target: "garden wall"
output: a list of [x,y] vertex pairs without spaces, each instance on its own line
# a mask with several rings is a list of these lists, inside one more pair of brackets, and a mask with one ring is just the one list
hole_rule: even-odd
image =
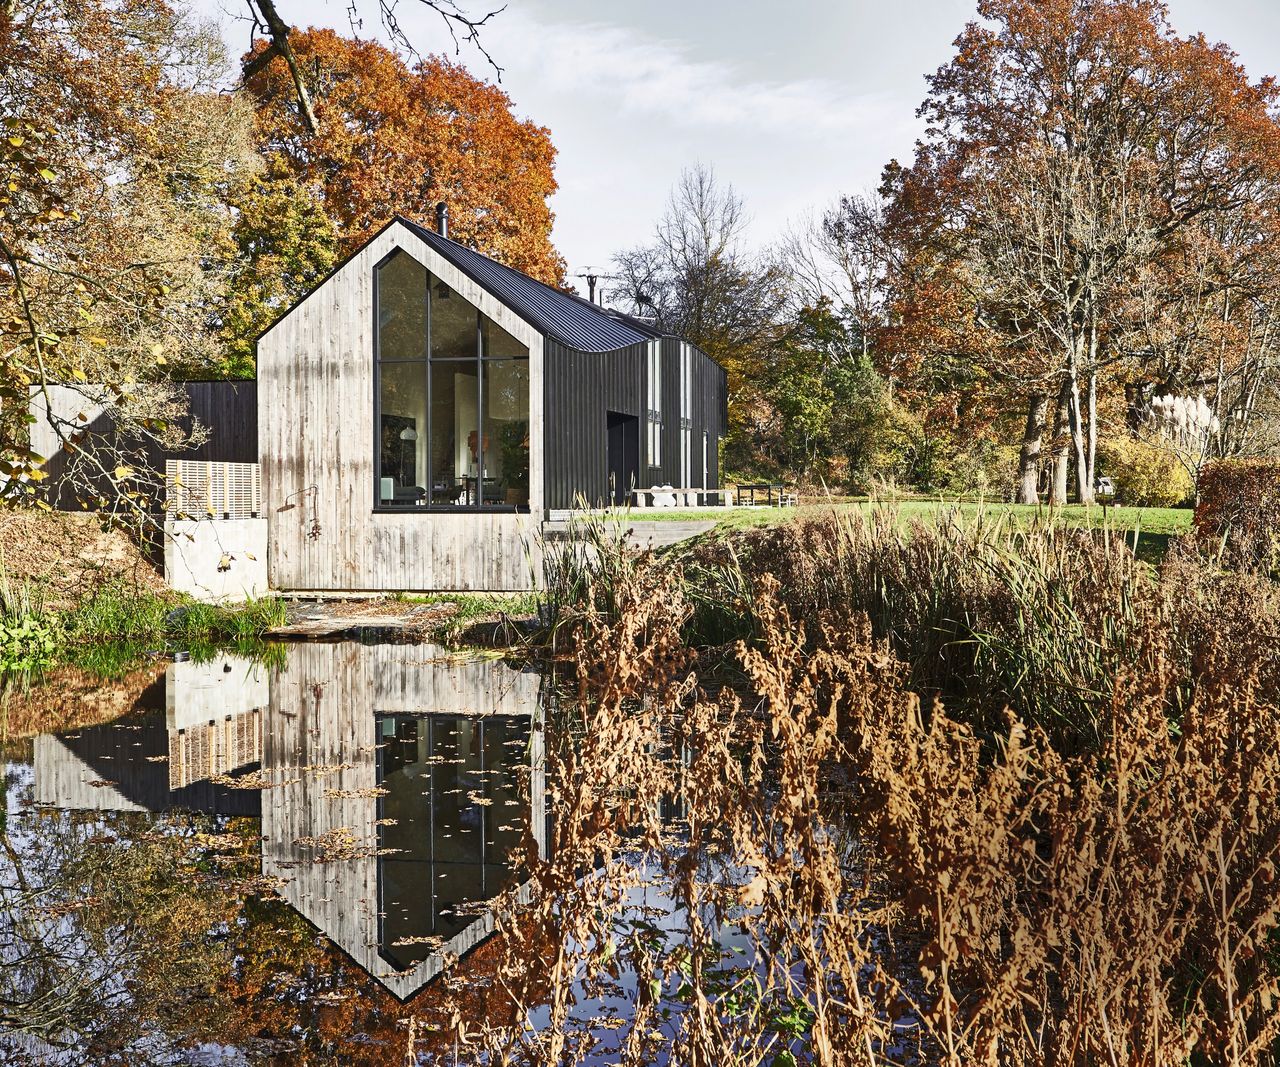
[[171,588],[207,602],[239,601],[264,596],[268,590],[267,565],[267,520],[262,518],[234,519],[170,519],[165,522],[165,580]]

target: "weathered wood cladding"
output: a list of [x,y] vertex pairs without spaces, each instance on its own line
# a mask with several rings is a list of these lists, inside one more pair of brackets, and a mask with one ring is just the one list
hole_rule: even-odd
[[[545,345],[546,473],[546,507],[557,510],[576,507],[580,497],[593,507],[608,502],[607,413],[611,411],[637,416],[640,424],[640,485],[680,484],[680,339],[668,336],[661,341],[662,432],[660,466],[650,467],[645,447],[647,345],[640,344],[609,353],[583,353],[548,340]],[[692,345],[691,478],[693,486],[702,486],[702,433],[708,433],[708,487],[719,487],[718,445],[725,432],[725,371],[696,347]]]
[[[259,446],[264,507],[270,521],[269,572],[272,587],[283,590],[493,590],[529,588],[533,581],[537,547],[532,535],[542,514],[542,334],[437,254],[401,224],[388,227],[262,337],[258,346]],[[373,267],[397,247],[403,249],[530,349],[530,513],[374,512],[374,450]]]

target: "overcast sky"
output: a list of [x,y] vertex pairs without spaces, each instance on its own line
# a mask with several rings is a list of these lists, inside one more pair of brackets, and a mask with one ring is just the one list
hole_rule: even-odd
[[[755,241],[768,242],[796,217],[825,205],[841,193],[874,188],[886,160],[909,157],[918,128],[914,113],[924,93],[924,77],[947,59],[956,36],[974,12],[975,0],[653,0],[644,3],[577,0],[512,0],[485,31],[484,42],[503,69],[502,81],[518,113],[550,128],[558,155],[554,241],[574,272],[607,266],[613,252],[645,241],[681,168],[702,161],[737,188],[746,200]],[[1181,33],[1199,32],[1235,47],[1254,77],[1280,72],[1280,4],[1273,0],[1168,0],[1174,25]],[[281,16],[298,25],[329,25],[348,33],[347,0],[276,0]],[[399,0],[400,21],[422,52],[452,47],[440,23],[411,0]],[[238,55],[247,42],[247,25],[232,21],[243,0],[194,0],[196,9],[219,18]],[[367,12],[363,34],[380,37],[375,0],[357,0]],[[462,59],[478,76],[493,77],[482,57],[464,47]]]

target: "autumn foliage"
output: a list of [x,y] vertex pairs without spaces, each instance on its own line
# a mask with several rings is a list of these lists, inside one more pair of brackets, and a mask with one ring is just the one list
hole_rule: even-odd
[[256,108],[259,144],[264,155],[285,161],[299,181],[316,185],[348,251],[357,246],[396,213],[432,226],[436,202],[449,205],[451,237],[550,284],[561,280],[565,265],[550,243],[552,215],[546,200],[557,190],[553,172],[555,152],[547,129],[513,115],[511,100],[499,88],[476,78],[459,65],[433,55],[410,67],[398,55],[376,42],[350,40],[323,28],[290,34],[291,44],[306,74],[320,127],[315,135],[307,134],[298,113],[295,90],[282,59],[275,59],[246,84]]
[[1275,566],[1280,559],[1280,461],[1269,459],[1218,461],[1207,466],[1201,471],[1198,483],[1198,498],[1195,514],[1196,535],[1224,554],[1229,561],[1249,565]]
[[944,390],[965,399],[967,388],[1001,411],[1006,442],[1013,444],[1026,416],[1020,497],[1034,503],[1042,442],[1047,445],[1051,502],[1065,502],[1070,467],[1079,500],[1092,499],[1100,427],[1124,419],[1125,386],[1158,388],[1162,394],[1206,397],[1217,421],[1194,446],[1197,456],[1249,454],[1269,441],[1265,398],[1274,395],[1270,326],[1279,305],[1273,279],[1280,240],[1280,98],[1271,78],[1253,82],[1229,48],[1175,32],[1164,4],[1154,0],[980,0],[976,20],[957,37],[954,56],[933,75],[919,113],[928,125],[909,167],[891,163],[884,177],[886,246],[895,250],[887,277],[891,315],[877,335],[878,362],[910,391]]

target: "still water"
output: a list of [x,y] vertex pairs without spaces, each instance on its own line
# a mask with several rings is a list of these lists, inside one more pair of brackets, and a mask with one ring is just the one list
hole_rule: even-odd
[[[10,907],[5,962],[15,965],[39,952],[40,929],[14,920],[33,883],[58,881],[57,862],[74,867],[63,893],[51,888],[45,918],[54,928],[76,925],[86,910],[111,909],[109,898],[82,904],[73,897],[92,882],[91,850],[174,838],[207,846],[205,857],[157,861],[167,873],[189,866],[193,893],[231,893],[242,887],[216,865],[256,879],[252,889],[270,890],[271,906],[237,910],[230,921],[243,928],[225,941],[251,942],[259,932],[282,953],[274,966],[306,968],[306,983],[265,995],[362,997],[366,1013],[394,1015],[438,976],[447,961],[461,963],[493,930],[485,903],[519,879],[521,848],[545,851],[547,812],[542,760],[544,679],[493,659],[465,658],[431,646],[343,644],[298,645],[270,666],[227,654],[205,662],[177,662],[116,696],[128,713],[114,720],[41,736],[7,765],[5,881]],[[71,1009],[52,1011],[49,1028],[16,1026],[3,1038],[15,1060],[74,1062],[85,1050],[77,1028],[96,1029]],[[245,1051],[215,1043],[178,1055],[165,1035],[140,1025],[138,1050],[201,1062],[249,1062],[256,1046],[293,1047],[310,1020],[284,1012],[282,1033],[257,1033]],[[133,902],[74,939],[88,967],[96,938],[111,941],[115,922],[134,923]],[[9,966],[6,983],[27,987],[34,1013],[41,975]],[[220,989],[232,997],[243,961],[232,960]],[[118,964],[146,967],[145,945]],[[119,973],[122,997],[143,978]],[[277,900],[294,913],[282,918]]]
[[[4,852],[0,859],[0,1062],[18,1064],[196,1063],[209,1064],[472,1062],[457,1035],[478,1027],[544,1028],[547,1016],[546,929],[517,930],[519,948],[501,947],[489,901],[501,895],[509,917],[527,899],[529,866],[547,860],[554,815],[544,759],[552,688],[538,671],[427,646],[342,644],[295,645],[261,662],[229,655],[169,664],[87,692],[65,692],[67,702],[108,700],[110,716],[70,709],[79,726],[6,743]],[[576,986],[570,1020],[587,1035],[585,1062],[611,1062],[613,1023],[654,980],[615,973],[589,996]],[[678,936],[678,908],[637,858],[620,891],[619,943]],[[665,823],[679,830],[679,804],[656,796]],[[728,928],[720,940],[726,954],[746,952],[744,940]],[[566,893],[581,895],[585,870],[571,868]],[[556,943],[576,935],[559,928]]]

